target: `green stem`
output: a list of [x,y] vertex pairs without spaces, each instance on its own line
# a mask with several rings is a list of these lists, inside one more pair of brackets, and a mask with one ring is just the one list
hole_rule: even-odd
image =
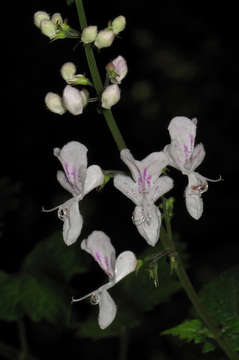
[[172,235],[171,218],[167,212],[166,205],[166,200],[163,196],[163,206],[165,223],[166,227],[166,232],[162,226],[161,233],[161,241],[164,247],[171,250],[174,254],[170,257],[174,263],[174,268],[181,283],[184,289],[199,315],[213,335],[214,339],[218,344],[224,351],[231,360],[239,360],[239,356],[234,352],[231,346],[227,340],[222,338],[222,334],[213,320],[208,314],[206,310],[200,300],[185,270],[181,260],[176,250]]
[[[175,246],[173,240],[170,220],[165,209],[165,198],[164,201],[165,220],[167,232],[162,227],[161,238],[162,243],[165,249],[170,249],[173,255],[170,256],[171,260],[176,263],[175,269],[179,279],[183,287],[189,298],[201,317],[212,333],[219,346],[221,347],[231,360],[239,360],[239,358],[235,352],[231,348],[227,341],[221,338],[221,333],[202,305],[197,294],[194,289],[188,276],[178,255],[175,255]],[[93,51],[90,45],[85,45],[85,51],[87,60],[94,86],[99,97],[104,89],[98,69]],[[119,151],[127,147],[122,136],[111,111],[109,110],[103,110],[104,117],[114,139],[118,147]],[[82,30],[87,26],[87,22],[83,5],[83,0],[75,0],[81,28]]]
[[29,351],[28,346],[26,334],[26,330],[25,328],[24,321],[21,319],[20,318],[17,322],[18,327],[19,337],[21,349],[21,354],[19,358],[19,359],[23,360],[27,360],[28,358]]
[[[85,52],[93,83],[98,96],[100,98],[104,88],[99,72],[92,47],[87,43],[84,48],[85,48]],[[126,147],[126,145],[119,129],[113,115],[112,111],[104,109],[103,112],[106,122],[119,150],[120,151]],[[82,0],[75,0],[75,2],[79,18],[80,24],[82,30],[87,26],[87,22],[84,9]]]

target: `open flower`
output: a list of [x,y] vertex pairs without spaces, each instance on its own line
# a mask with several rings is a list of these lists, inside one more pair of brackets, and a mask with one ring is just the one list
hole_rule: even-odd
[[203,144],[194,145],[196,134],[196,129],[197,119],[190,119],[186,117],[176,117],[171,120],[168,128],[171,139],[171,144],[167,145],[164,150],[165,153],[168,157],[169,165],[181,171],[183,174],[188,176],[188,184],[185,191],[186,208],[191,216],[195,219],[199,219],[203,212],[203,202],[201,196],[203,192],[207,191],[208,187],[207,181],[218,181],[222,179],[220,178],[216,180],[209,179],[194,171],[201,163],[205,156],[205,150]]
[[74,243],[80,235],[83,223],[83,219],[79,210],[79,201],[89,192],[103,183],[104,179],[103,173],[100,167],[96,165],[87,166],[87,148],[82,144],[76,141],[72,141],[65,145],[62,149],[56,148],[54,150],[54,154],[60,161],[63,167],[64,171],[57,171],[57,179],[64,189],[65,189],[71,193],[73,197],[55,208],[50,210],[42,210],[47,212],[58,209],[58,217],[64,222],[63,227],[63,237],[64,241],[68,246]]
[[133,252],[129,251],[123,251],[116,259],[115,250],[111,243],[110,239],[103,231],[95,231],[90,234],[88,238],[82,241],[81,248],[91,254],[95,260],[107,275],[109,279],[109,281],[96,290],[79,299],[72,299],[72,302],[77,302],[90,297],[91,303],[94,305],[99,304],[99,309],[98,322],[101,329],[104,329],[112,323],[116,315],[117,309],[116,304],[108,292],[109,289],[130,273],[134,271],[137,264],[137,260]]
[[167,166],[168,162],[167,156],[162,152],[154,152],[141,161],[135,160],[128,149],[121,150],[121,158],[131,171],[132,178],[125,175],[119,174],[114,177],[114,186],[135,203],[136,207],[133,213],[132,219],[142,237],[146,240],[149,245],[154,246],[159,239],[161,222],[161,214],[158,207],[153,204],[158,200],[158,198],[166,193],[173,187],[173,180],[167,176],[163,176],[159,177],[163,169]]

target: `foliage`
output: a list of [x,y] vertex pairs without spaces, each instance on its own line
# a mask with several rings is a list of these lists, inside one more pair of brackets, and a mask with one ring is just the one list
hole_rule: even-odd
[[[208,312],[218,325],[221,330],[222,337],[227,338],[231,343],[232,347],[235,351],[239,351],[239,289],[238,285],[239,281],[239,266],[237,266],[224,272],[215,280],[204,286],[200,292],[200,300],[207,309]],[[200,319],[187,320],[175,327],[166,330],[161,333],[164,335],[172,335],[177,336],[181,339],[189,342],[192,341],[203,344],[202,351],[207,352],[214,350],[216,347],[212,335]]]
[[1,293],[0,302],[0,318],[9,321],[15,321],[27,314],[33,321],[39,321],[44,319],[52,323],[62,322],[67,324],[71,307],[70,303],[71,299],[68,282],[74,274],[79,274],[85,272],[86,270],[80,259],[79,252],[79,248],[75,246],[68,248],[64,245],[61,233],[57,233],[36,245],[34,249],[27,255],[22,265],[21,271],[15,274],[8,274],[4,272],[0,272],[0,289]]

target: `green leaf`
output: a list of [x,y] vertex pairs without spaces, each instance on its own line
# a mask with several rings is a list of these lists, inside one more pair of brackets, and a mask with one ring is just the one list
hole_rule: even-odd
[[[221,330],[221,335],[229,341],[234,351],[239,351],[239,285],[239,266],[235,266],[235,267],[224,272],[215,280],[204,286],[199,293],[200,300],[216,323]],[[178,336],[181,340],[192,341],[196,343],[203,343],[202,352],[206,353],[215,349],[216,347],[214,344],[212,335],[199,318],[186,321],[175,327],[162,332],[163,335],[169,334]]]
[[74,2],[74,0],[66,0],[67,5],[69,6],[73,4]]
[[22,266],[22,271],[37,275],[44,275],[59,281],[66,281],[70,280],[73,275],[78,274],[85,273],[87,270],[83,258],[81,254],[80,246],[76,244],[71,246],[66,246],[63,240],[61,233],[55,233],[55,234],[41,242],[37,244],[33,250],[27,255]]
[[10,321],[14,321],[18,319],[23,315],[22,310],[19,305],[20,301],[20,295],[21,291],[20,291],[22,284],[22,280],[21,276],[17,275],[9,275],[3,272],[0,272],[0,294],[1,292],[0,301],[0,319]]
[[178,336],[180,339],[188,341],[188,342],[193,341],[196,343],[199,343],[207,339],[208,333],[203,324],[201,320],[197,319],[193,319],[195,320],[187,320],[182,323],[179,325],[170,329],[161,332],[162,335],[171,335]]
[[0,319],[11,321],[15,321],[21,318],[25,313],[34,321],[47,320],[52,323],[65,322],[69,319],[69,313],[71,309],[70,296],[68,299],[63,285],[45,278],[37,278],[25,273],[14,274],[8,275],[0,272],[0,290],[1,294],[0,301]]

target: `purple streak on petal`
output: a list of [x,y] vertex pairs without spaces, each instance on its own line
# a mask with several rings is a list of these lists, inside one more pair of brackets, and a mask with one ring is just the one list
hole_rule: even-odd
[[143,180],[141,174],[138,178],[138,189],[139,193],[142,193],[143,191]]
[[109,268],[109,261],[107,256],[104,257],[104,261],[106,265],[106,268],[108,274]]
[[190,134],[190,139],[191,153],[193,149],[194,139],[193,135]]
[[102,266],[103,266],[101,258],[98,252],[96,250],[95,255],[96,261]]
[[66,174],[69,180],[70,175],[69,168],[68,170],[68,165],[66,162],[64,165],[64,169]]
[[73,184],[72,184],[75,188],[76,186],[76,170],[74,167],[72,171],[71,170],[71,174],[73,177]]

